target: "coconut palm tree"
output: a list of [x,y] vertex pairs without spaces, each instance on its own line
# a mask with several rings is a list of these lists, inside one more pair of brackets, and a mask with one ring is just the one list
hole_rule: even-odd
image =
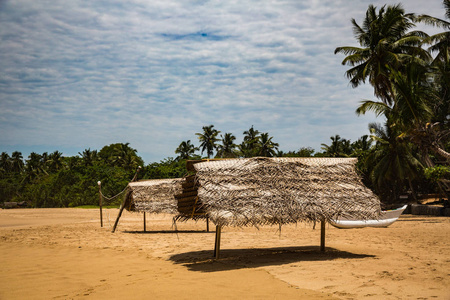
[[407,183],[414,194],[412,181],[418,177],[420,171],[423,167],[418,158],[413,155],[412,144],[398,132],[396,127],[387,125],[383,126],[377,123],[372,123],[368,125],[371,132],[371,137],[376,143],[375,149],[366,157],[366,167],[370,172],[370,178],[379,196],[389,201],[395,201],[403,191],[403,188]]
[[344,156],[350,156],[352,154],[353,150],[351,141],[347,139],[342,139],[341,142],[341,147],[340,145],[341,151],[341,155]]
[[[450,31],[446,31],[439,33],[435,34],[424,39],[423,44],[427,44],[430,45],[429,51],[433,52],[437,54],[434,59],[434,65],[438,62],[444,62],[448,63],[450,59],[450,54],[449,50],[450,42]],[[450,28],[450,22],[445,20],[427,15],[421,15],[416,19],[420,22],[430,25],[443,28],[449,30]],[[444,0],[443,4],[446,11],[445,14],[446,18],[450,20],[450,1]]]
[[128,143],[118,143],[113,145],[112,155],[110,158],[113,165],[121,167],[128,171],[132,171],[137,169],[138,167],[143,165],[143,161],[137,154],[137,150],[130,147]]
[[439,62],[433,65],[434,69],[434,79],[433,83],[439,98],[432,106],[433,110],[433,123],[439,122],[443,129],[450,129],[450,121],[448,117],[450,110],[450,60],[446,62]]
[[22,153],[17,151],[14,151],[12,154],[11,158],[12,160],[12,168],[13,172],[18,173],[22,172],[22,171],[24,168],[24,163]]
[[[369,42],[373,42],[374,47],[359,48],[343,47],[336,49],[336,53],[341,52],[349,55],[342,61],[355,67],[346,72],[355,88],[367,78],[374,87],[375,94],[381,101],[363,101],[356,111],[359,115],[371,111],[386,118],[385,130],[372,126],[371,130],[378,133],[376,148],[367,159],[373,167],[371,173],[374,184],[379,188],[390,180],[400,186],[406,179],[411,186],[412,179],[423,166],[416,163],[417,158],[412,153],[418,154],[422,163],[429,167],[434,164],[429,153],[433,152],[450,162],[450,153],[446,152],[444,146],[450,135],[448,116],[450,109],[450,70],[448,62],[448,40],[446,45],[446,34],[429,37],[421,32],[407,32],[413,26],[413,22],[418,20],[434,25],[439,24],[447,29],[445,22],[426,16],[407,15],[397,9],[396,18],[387,18],[389,8],[382,7],[377,14],[373,6],[369,6],[362,31],[353,20],[355,35],[367,38]],[[433,61],[430,53],[418,47],[422,37],[422,42],[431,45],[429,51],[438,53]],[[389,20],[393,22],[383,22],[379,20]],[[363,40],[360,44],[369,44]],[[450,5],[445,0],[447,9]],[[396,22],[404,18],[401,23]],[[396,195],[395,190],[390,193]]]
[[39,176],[44,174],[48,174],[45,169],[44,162],[46,159],[44,161],[43,155],[33,152],[31,152],[27,160],[26,159],[25,172],[25,176],[23,180],[23,182],[28,183],[32,181]]
[[219,140],[216,136],[221,132],[215,129],[214,130],[214,125],[210,125],[208,126],[204,126],[202,127],[203,131],[203,133],[196,133],[200,142],[201,153],[205,152],[206,149],[207,157],[210,158],[213,156],[214,151],[217,147],[217,143]]
[[63,160],[62,153],[58,151],[55,151],[49,155],[47,163],[50,171],[55,172],[61,169],[63,165]]
[[2,152],[0,158],[0,168],[4,173],[8,173],[10,172],[12,168],[11,159],[8,153],[6,152]]
[[98,160],[97,151],[98,150],[95,150],[91,151],[90,148],[89,149],[85,149],[84,151],[80,153],[80,152],[78,153],[82,159],[85,166],[92,166],[94,162],[94,161]]
[[242,143],[238,146],[240,152],[243,157],[252,157],[258,155],[258,144],[260,141],[260,133],[259,131],[254,129],[253,124],[249,130],[243,132],[244,136]]
[[346,73],[352,86],[356,87],[368,80],[370,84],[374,87],[374,94],[384,102],[388,104],[392,102],[392,91],[390,81],[390,75],[392,70],[398,70],[403,66],[406,61],[411,61],[418,58],[425,60],[430,59],[429,53],[420,48],[422,38],[428,36],[420,31],[408,31],[415,26],[414,22],[415,18],[415,14],[406,14],[400,4],[396,5],[382,6],[377,13],[377,9],[374,5],[369,5],[365,18],[361,27],[353,18],[352,20],[354,36],[362,47],[343,46],[335,49],[335,54],[340,53],[347,55],[342,62],[343,65],[348,65],[353,66]]
[[272,141],[273,137],[269,137],[269,133],[262,133],[259,140],[258,146],[258,155],[260,156],[267,157],[271,157],[276,156],[279,145],[279,144]]
[[369,137],[369,135],[363,135],[363,136],[353,143],[352,142],[352,147],[354,152],[360,152],[369,151],[372,145],[372,141]]
[[188,140],[180,143],[180,144],[175,151],[176,154],[179,154],[177,158],[177,160],[189,159],[189,158],[195,154],[195,151],[199,150],[199,148],[194,146],[191,142],[192,141]]
[[48,152],[43,152],[41,156],[40,154],[41,166],[45,171],[47,171],[47,162],[49,158]]
[[444,20],[426,15],[422,15],[418,17],[418,20],[427,24],[445,29],[446,31],[436,34],[424,39],[423,43],[430,46],[428,50],[436,55],[431,65],[433,68],[432,72],[433,78],[433,82],[440,98],[433,107],[434,114],[433,123],[439,122],[442,129],[450,129],[450,122],[447,118],[450,111],[450,31],[450,1],[446,0],[443,3],[446,11],[445,15],[448,20]]
[[255,130],[253,124],[250,129],[249,127],[249,130],[243,132],[244,136],[244,137],[243,141],[251,146],[250,148],[256,148],[256,146],[254,146],[258,143],[260,134],[261,133],[257,130]]
[[243,141],[237,146],[238,148],[240,158],[241,157],[248,158],[256,156],[258,154],[256,153],[257,149],[254,146]]
[[333,141],[330,145],[322,144],[321,145],[321,149],[324,150],[326,155],[332,157],[339,157],[344,156],[342,149],[343,147],[343,143],[347,140],[341,138],[339,135],[336,135],[329,138]]
[[[450,98],[448,94],[450,83],[450,78],[447,66],[446,55],[438,55],[449,50],[441,44],[440,51],[433,62],[429,61],[430,65],[417,63],[413,61],[406,64],[400,69],[394,69],[388,66],[391,98],[392,102],[376,101],[363,101],[357,110],[357,114],[363,114],[368,111],[372,111],[379,115],[385,116],[387,120],[386,124],[392,133],[398,134],[397,138],[405,141],[401,144],[394,138],[389,139],[391,151],[388,153],[393,153],[393,148],[399,147],[396,152],[403,152],[407,150],[406,141],[414,143],[417,148],[422,164],[427,167],[433,167],[434,163],[430,156],[431,151],[450,162],[450,154],[445,149],[445,141],[448,141],[450,134],[447,117],[450,111]],[[439,186],[444,193],[448,189],[445,182],[438,182]],[[375,169],[371,176],[387,177]],[[436,38],[423,40],[426,41],[436,41]],[[379,177],[377,180],[386,180]]]
[[217,157],[224,158],[234,158],[238,156],[235,151],[237,146],[234,142],[237,138],[231,133],[225,133],[225,135],[221,135],[221,144],[218,145],[217,152]]
[[[440,130],[442,131],[431,130],[434,113],[433,106],[440,99],[432,85],[427,82],[428,74],[427,69],[416,64],[408,64],[405,68],[404,72],[395,71],[391,72],[391,83],[393,94],[393,101],[390,105],[380,101],[363,101],[356,111],[357,114],[364,114],[368,111],[372,111],[379,115],[385,115],[389,126],[396,126],[397,131],[403,136],[407,137],[418,146],[422,153],[427,153],[431,151],[450,161],[450,153],[446,152],[441,142],[450,135],[450,130]],[[424,161],[428,161],[427,166],[429,166],[430,160],[427,154],[423,156]]]

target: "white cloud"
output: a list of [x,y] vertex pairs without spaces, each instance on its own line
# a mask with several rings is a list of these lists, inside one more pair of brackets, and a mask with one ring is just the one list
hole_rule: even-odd
[[[271,2],[249,1],[109,1],[105,2],[23,0],[2,2],[0,13],[0,144],[3,149],[28,149],[45,147],[69,151],[98,148],[113,142],[128,142],[143,155],[147,163],[171,156],[180,142],[189,139],[197,144],[195,132],[200,132],[202,126],[213,124],[223,132],[233,132],[240,140],[243,131],[253,125],[262,132],[269,132],[284,150],[295,150],[303,146],[311,146],[317,149],[335,133],[354,140],[367,132],[367,123],[374,120],[372,116],[356,117],[354,110],[362,98],[372,98],[372,89],[366,86],[351,90],[344,75],[346,67],[340,65],[343,57],[332,53],[337,46],[356,45],[352,33],[350,19],[362,20],[369,3],[365,1],[285,1]],[[405,5],[405,10],[441,16],[444,12],[439,1],[423,7],[421,0],[414,0]],[[385,2],[375,1],[375,5],[380,6]]]

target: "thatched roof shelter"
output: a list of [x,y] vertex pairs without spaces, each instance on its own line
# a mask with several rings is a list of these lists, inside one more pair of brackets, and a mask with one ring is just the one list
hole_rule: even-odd
[[178,178],[174,179],[163,179],[145,180],[129,183],[125,201],[124,204],[125,209],[132,211],[154,213],[165,213],[174,214],[178,213],[177,206],[178,205],[177,201],[174,197],[175,194],[181,193],[182,189],[183,178]]
[[198,197],[203,208],[211,220],[218,226],[237,226],[273,224],[285,224],[303,221],[326,221],[340,217],[353,217],[359,219],[377,219],[381,211],[379,199],[368,188],[364,186],[355,169],[357,158],[258,158],[220,160],[201,162],[194,165],[196,172],[196,179],[199,183]]

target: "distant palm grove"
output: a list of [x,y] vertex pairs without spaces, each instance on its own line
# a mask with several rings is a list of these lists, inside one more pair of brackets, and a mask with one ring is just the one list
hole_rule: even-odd
[[[103,194],[111,196],[122,191],[141,165],[138,179],[173,178],[186,176],[185,160],[205,158],[232,158],[262,156],[271,157],[358,157],[357,167],[365,184],[375,192],[385,204],[399,202],[400,196],[407,195],[410,200],[417,200],[420,194],[437,193],[448,199],[450,188],[450,30],[450,0],[443,1],[445,18],[441,19],[431,16],[406,13],[401,5],[384,6],[379,8],[370,5],[361,25],[352,19],[354,36],[359,46],[342,46],[336,48],[335,54],[344,54],[342,64],[349,66],[346,75],[354,89],[363,84],[373,85],[375,100],[364,100],[355,110],[358,115],[371,112],[380,117],[381,123],[368,124],[368,134],[352,142],[336,134],[323,144],[320,153],[307,146],[286,153],[279,150],[280,146],[268,132],[260,132],[252,126],[243,133],[243,140],[238,144],[233,133],[219,131],[212,125],[205,126],[197,133],[198,141],[183,140],[175,150],[176,158],[169,157],[162,161],[144,166],[142,160],[128,143],[111,144],[98,151],[87,149],[75,156],[65,157],[58,151],[48,154],[31,153],[25,161],[20,152],[2,153],[0,160],[0,202],[25,202],[32,207],[67,207],[94,204],[98,203],[98,181],[102,182]],[[420,23],[440,28],[442,32],[431,36],[424,32],[413,30]],[[117,205],[120,200],[116,198],[111,204]]]

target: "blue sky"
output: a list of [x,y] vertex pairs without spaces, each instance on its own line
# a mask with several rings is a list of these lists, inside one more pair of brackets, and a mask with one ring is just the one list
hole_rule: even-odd
[[[344,75],[347,67],[340,65],[344,55],[333,55],[335,47],[355,45],[350,19],[355,18],[360,24],[369,4],[380,6],[399,2],[350,0],[220,1],[129,0],[88,1],[32,0],[1,0],[0,6],[0,152],[21,151],[26,158],[31,151],[40,153],[58,150],[68,157],[89,148],[99,150],[110,143],[128,142],[148,164],[175,155],[174,151],[182,141],[189,140],[198,146],[197,132],[202,132],[202,127],[212,124],[223,133],[232,132],[241,143],[243,132],[252,126],[261,132],[268,132],[285,152],[308,146],[320,151],[320,143],[330,144],[330,136],[337,134],[353,141],[368,133],[367,124],[377,120],[373,115],[356,117],[354,111],[362,99],[373,99],[373,89],[367,85],[353,90]],[[402,2],[406,11],[444,18],[442,0],[408,0]],[[426,32],[432,33],[434,29],[426,28]]]

